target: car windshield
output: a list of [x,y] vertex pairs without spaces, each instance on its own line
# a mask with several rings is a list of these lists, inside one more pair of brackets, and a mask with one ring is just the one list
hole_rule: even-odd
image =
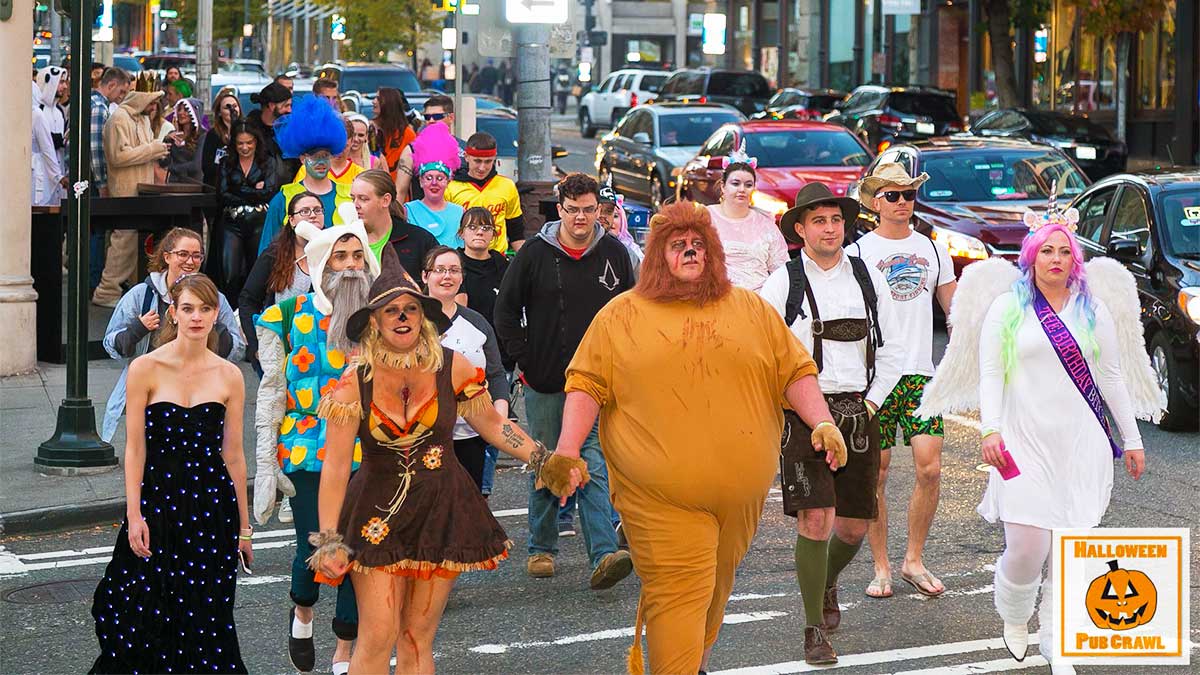
[[659,117],[660,139],[659,145],[665,147],[698,146],[704,143],[718,127],[724,124],[740,121],[740,116],[733,112],[714,111],[710,112],[680,113],[663,115]]
[[1190,187],[1167,191],[1159,194],[1160,221],[1164,223],[1165,247],[1170,254],[1193,259],[1200,259],[1200,188]]
[[937,121],[953,121],[959,119],[953,98],[941,94],[899,92],[888,95],[888,106],[900,113],[921,116],[927,116]]
[[763,76],[756,73],[715,72],[710,75],[708,86],[708,95],[747,97],[767,99],[771,94],[767,81]]
[[651,93],[658,93],[668,76],[666,75],[644,75],[641,80],[640,85],[640,89]]
[[477,131],[489,133],[496,139],[497,147],[497,154],[502,157],[517,157],[518,137],[518,121],[512,118],[492,117],[479,116],[476,120],[476,127]]
[[847,131],[778,131],[774,132],[745,134],[747,154],[757,159],[757,166],[762,168],[812,166],[864,166],[870,161],[870,157],[858,142]]
[[1106,138],[1110,136],[1107,130],[1086,118],[1040,113],[1026,112],[1026,116],[1030,121],[1035,132],[1047,136],[1065,136],[1073,138],[1083,137]]
[[1046,200],[1051,187],[1056,181],[1059,194],[1071,197],[1082,192],[1088,183],[1086,179],[1059,151],[994,149],[929,153],[924,156],[920,169],[931,177],[920,189],[920,200],[928,202],[982,202],[1012,200]]
[[812,95],[807,97],[806,106],[808,110],[816,110],[826,112],[832,111],[837,103],[841,101],[842,97],[827,95]]
[[368,95],[375,94],[380,87],[389,87],[397,89],[407,94],[421,93],[420,84],[412,72],[397,68],[392,69],[348,70],[343,72],[340,77],[339,92],[357,91]]

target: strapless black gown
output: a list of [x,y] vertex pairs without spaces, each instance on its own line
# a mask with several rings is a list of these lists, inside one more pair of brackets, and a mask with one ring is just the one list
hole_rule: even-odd
[[146,407],[146,457],[142,485],[142,514],[148,524],[151,558],[141,559],[132,552],[128,540],[128,520],[122,524],[109,565],[95,592],[92,610],[101,652],[90,673],[244,673],[233,614],[238,558],[239,513],[235,489],[221,456],[225,407],[219,403],[206,403],[188,408],[169,402],[158,402]]

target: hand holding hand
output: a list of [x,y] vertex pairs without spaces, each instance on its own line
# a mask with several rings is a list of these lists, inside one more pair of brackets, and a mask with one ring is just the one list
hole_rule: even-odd
[[1126,450],[1123,455],[1126,468],[1130,476],[1135,480],[1139,480],[1145,469],[1145,454],[1144,449],[1134,449],[1130,450]]
[[548,458],[538,474],[538,478],[547,489],[560,498],[564,498],[574,493],[577,488],[587,483],[590,479],[586,464],[581,458],[555,453]]
[[848,459],[848,453],[843,435],[838,427],[831,422],[825,422],[817,425],[813,430],[811,437],[811,442],[815,452],[825,452],[827,462],[832,472],[847,464]]

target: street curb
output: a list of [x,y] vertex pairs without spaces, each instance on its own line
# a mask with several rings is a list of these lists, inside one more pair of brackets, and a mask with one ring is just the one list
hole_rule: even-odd
[[[0,536],[10,536],[44,534],[71,528],[87,527],[123,521],[125,515],[126,501],[123,497],[80,504],[71,504],[18,511],[0,514]],[[253,505],[253,479],[247,481],[248,503]]]

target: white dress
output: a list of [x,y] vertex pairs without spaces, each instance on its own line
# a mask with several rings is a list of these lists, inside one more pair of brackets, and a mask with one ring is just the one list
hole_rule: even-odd
[[[1011,291],[994,300],[984,321],[980,343],[980,408],[982,429],[998,429],[1021,475],[1005,481],[994,468],[990,471],[987,489],[977,510],[986,520],[1028,525],[1046,529],[1095,527],[1107,510],[1113,481],[1114,459],[1104,431],[1063,366],[1030,305],[1026,310],[1016,334],[1015,366],[1006,383],[1001,350],[1001,333],[1004,314],[1017,299]],[[1108,309],[1095,300],[1095,343],[1099,349],[1098,358],[1089,342],[1080,338],[1086,334],[1084,320],[1077,310],[1078,296],[1073,293],[1059,316],[1080,345],[1093,376],[1119,430],[1124,449],[1143,448],[1127,389],[1122,381],[1115,327]]]
[[787,244],[773,217],[752,208],[747,218],[731,219],[722,214],[720,204],[707,205],[714,226],[718,233],[725,252],[727,272],[731,283],[736,286],[757,292],[772,272],[786,264],[789,259]]

